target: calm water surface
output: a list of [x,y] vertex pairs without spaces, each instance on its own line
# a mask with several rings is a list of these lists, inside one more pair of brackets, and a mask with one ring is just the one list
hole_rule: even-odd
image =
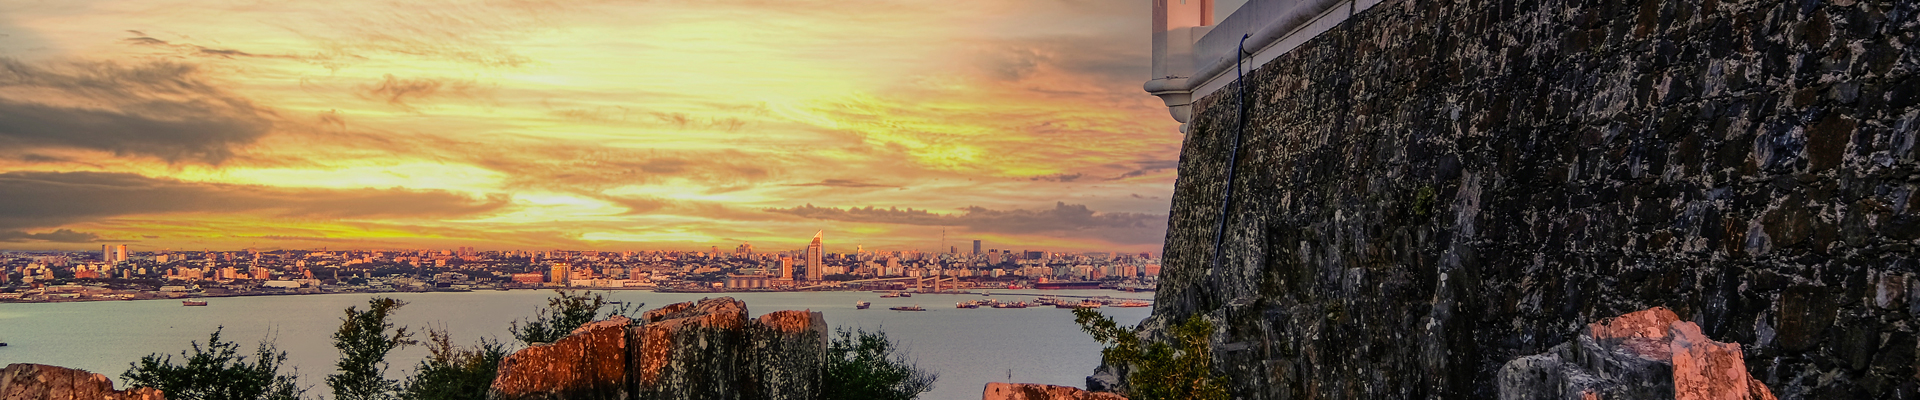
[[[326,395],[323,379],[339,356],[330,339],[346,306],[365,307],[369,294],[331,294],[326,295],[212,298],[208,307],[182,307],[178,300],[32,304],[0,304],[0,340],[12,345],[0,348],[0,364],[37,363],[84,369],[118,379],[134,360],[151,353],[177,354],[193,341],[204,341],[216,327],[225,326],[223,339],[239,342],[248,353],[262,338],[271,338],[299,371],[310,395]],[[870,292],[810,292],[802,293],[725,293],[746,302],[753,317],[778,310],[807,309],[823,312],[830,326],[883,329],[925,368],[940,374],[936,389],[922,399],[978,399],[986,382],[1007,381],[1080,386],[1099,361],[1099,345],[1074,325],[1070,310],[1050,308],[1008,309],[955,309],[954,302],[984,298],[978,295],[917,295],[911,298],[881,298]],[[485,336],[510,341],[509,322],[532,317],[553,292],[529,290],[458,293],[395,293],[385,294],[411,303],[397,312],[394,322],[424,336],[425,328],[449,330],[457,343],[470,344]],[[714,295],[617,290],[609,295],[616,300],[646,304],[647,309]],[[1030,290],[992,296],[1003,301],[1032,301],[1033,294],[1106,296],[1151,299],[1152,293],[1128,293],[1106,290]],[[414,345],[389,355],[391,377],[408,374],[427,351]],[[1147,316],[1151,308],[1102,308],[1122,324],[1134,324]],[[886,307],[919,304],[929,309],[925,312],[895,312]],[[873,302],[872,310],[855,310],[852,303],[862,300]]]

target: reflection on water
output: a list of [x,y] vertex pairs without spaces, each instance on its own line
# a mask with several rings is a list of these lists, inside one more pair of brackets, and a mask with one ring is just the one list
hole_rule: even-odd
[[[250,349],[260,338],[273,338],[314,394],[325,395],[324,378],[339,354],[331,347],[330,336],[347,306],[365,307],[368,294],[211,298],[209,307],[183,307],[175,300],[0,305],[0,339],[12,345],[0,348],[0,364],[29,362],[85,369],[115,378],[139,357],[155,352],[173,354],[188,348],[188,341],[202,341],[218,326],[226,326],[224,337]],[[941,374],[935,390],[923,399],[977,399],[986,381],[1011,381],[1080,386],[1098,363],[1099,346],[1075,326],[1069,310],[1049,307],[1021,309],[955,309],[954,302],[987,298],[979,295],[918,295],[908,298],[884,298],[869,292],[815,292],[807,293],[725,293],[746,302],[753,318],[768,312],[792,309],[822,310],[830,325],[885,330],[926,368]],[[505,292],[440,293],[396,293],[388,295],[411,303],[396,314],[396,323],[422,333],[428,327],[452,331],[456,342],[473,343],[483,336],[510,341],[509,322],[531,317],[552,292],[525,290]],[[715,295],[707,294],[612,291],[611,298],[651,308]],[[391,354],[390,376],[403,376],[427,353],[417,345]],[[1020,291],[1053,295],[1093,295],[1150,299],[1152,293],[1126,293],[1107,290]],[[1102,308],[1122,323],[1134,323],[1148,315],[1150,308]],[[925,312],[886,311],[887,307],[918,304],[929,309]],[[1032,301],[1033,295],[995,294],[992,299]],[[855,301],[872,301],[872,309],[854,310]]]

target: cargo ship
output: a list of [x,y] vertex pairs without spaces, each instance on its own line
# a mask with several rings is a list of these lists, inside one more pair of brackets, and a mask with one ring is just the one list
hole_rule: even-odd
[[888,308],[891,310],[898,311],[926,311],[926,309],[917,305],[912,306],[902,306]]
[[208,302],[204,301],[182,300],[183,306],[207,306]]
[[857,301],[855,305],[857,309],[868,309],[872,303],[866,301]]

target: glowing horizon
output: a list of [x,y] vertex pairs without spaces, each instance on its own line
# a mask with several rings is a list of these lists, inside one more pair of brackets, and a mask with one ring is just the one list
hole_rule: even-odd
[[1148,72],[1147,2],[905,2],[855,5],[820,1],[623,2],[518,0],[293,2],[84,0],[54,4],[5,4],[0,26],[0,141],[0,231],[0,249],[88,250],[108,242],[136,249],[404,249],[470,247],[481,249],[684,250],[751,242],[768,249],[802,248],[809,232],[826,230],[832,247],[906,250],[938,247],[944,229],[950,247],[982,239],[990,249],[1023,246],[1069,251],[1160,252],[1181,138],[1159,101],[1138,89]]

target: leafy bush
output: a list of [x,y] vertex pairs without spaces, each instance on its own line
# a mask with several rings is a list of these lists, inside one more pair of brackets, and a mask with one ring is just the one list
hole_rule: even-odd
[[[524,324],[518,321],[512,322],[511,332],[515,339],[525,345],[531,345],[535,343],[551,343],[565,337],[576,328],[602,318],[601,311],[611,304],[602,294],[589,291],[581,293],[556,289],[557,297],[548,298],[548,307],[540,310],[535,319]],[[631,310],[628,306],[623,304],[608,311],[604,317],[629,314]]]
[[508,354],[504,344],[494,341],[482,340],[478,346],[469,349],[452,346],[449,333],[439,330],[430,330],[427,345],[431,355],[417,366],[415,373],[404,386],[403,399],[414,400],[452,400],[483,399],[496,376],[498,365]]
[[1111,318],[1093,309],[1081,308],[1074,310],[1075,322],[1106,347],[1102,351],[1103,362],[1110,365],[1131,367],[1131,372],[1126,376],[1129,389],[1125,396],[1136,400],[1186,399],[1207,400],[1223,400],[1229,398],[1221,378],[1213,373],[1208,337],[1212,332],[1212,324],[1203,318],[1191,317],[1184,322],[1170,327],[1173,345],[1163,342],[1143,343],[1135,333],[1135,327],[1118,325]]
[[836,328],[836,334],[829,345],[822,388],[821,399],[853,399],[898,400],[912,399],[933,389],[937,374],[921,370],[904,354],[895,354],[895,345],[881,331],[850,330]]
[[151,354],[134,363],[121,376],[129,386],[149,387],[161,390],[169,399],[184,400],[250,400],[257,399],[288,400],[300,398],[304,391],[296,386],[296,374],[279,375],[279,367],[287,358],[286,353],[278,350],[268,341],[262,341],[250,362],[238,353],[239,344],[221,341],[222,326],[211,334],[204,349],[198,342],[191,343],[191,355],[187,350],[180,353],[186,364],[174,364],[171,355]]
[[369,309],[363,312],[354,307],[346,308],[340,329],[333,335],[335,346],[343,355],[336,365],[341,373],[327,376],[326,380],[336,400],[379,400],[396,398],[399,387],[398,382],[385,378],[384,373],[387,366],[385,357],[391,350],[415,343],[405,327],[396,328],[388,321],[391,313],[407,304],[400,300],[388,298],[374,298],[369,301]]

